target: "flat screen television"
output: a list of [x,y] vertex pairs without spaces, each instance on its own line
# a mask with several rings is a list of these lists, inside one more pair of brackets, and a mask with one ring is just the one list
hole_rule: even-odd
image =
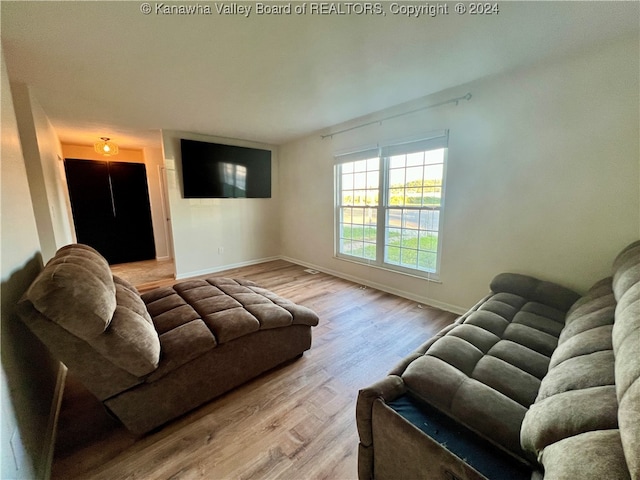
[[183,190],[184,198],[271,198],[271,151],[260,149],[181,139]]

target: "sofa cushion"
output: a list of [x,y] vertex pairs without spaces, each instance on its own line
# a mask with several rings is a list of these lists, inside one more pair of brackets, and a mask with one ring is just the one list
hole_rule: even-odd
[[559,345],[551,359],[549,373],[543,380],[535,403],[526,414],[521,433],[522,447],[538,454],[544,466],[546,475],[552,478],[640,478],[640,462],[637,455],[640,450],[640,360],[638,356],[640,335],[640,241],[622,251],[614,262],[613,276],[598,282],[569,310],[565,328],[560,336]]
[[534,326],[511,323],[505,330],[503,334],[503,339],[508,340],[522,345],[549,358],[557,346],[558,339],[555,335],[545,332],[546,328],[535,328]]
[[560,338],[559,343],[550,363],[550,367],[552,368],[568,359],[590,354],[601,351],[612,351],[612,341],[611,337],[613,325],[604,325],[579,332],[564,342]]
[[[473,312],[467,315],[454,327],[431,344],[424,354],[417,357],[406,366],[402,376],[409,392],[436,407],[505,449],[530,460],[534,458],[520,449],[520,426],[528,408],[535,400],[563,325],[565,313],[556,307],[570,308],[570,302],[577,298],[577,294],[558,286],[520,275],[498,275],[491,288],[499,289]],[[532,300],[522,295],[530,295],[547,303]],[[514,285],[509,284],[509,279],[514,279]]]
[[108,263],[100,254],[90,247],[83,245],[70,245],[60,249],[48,263],[26,293],[26,297],[40,313],[83,340],[88,340],[101,334],[108,327],[116,308],[116,289]]
[[216,342],[211,332],[206,326],[203,321],[199,319],[187,323],[160,335],[160,341],[162,349],[162,361],[158,369],[148,376],[146,382],[153,382],[158,380],[173,371],[212,349],[216,346]]
[[162,287],[143,294],[142,298],[153,320],[157,331],[160,335],[180,326],[200,318],[199,314],[171,287]]
[[312,310],[302,305],[297,304],[268,290],[258,286],[251,284],[249,288],[253,291],[262,295],[272,301],[276,305],[288,311],[292,316],[292,324],[296,325],[297,324],[315,326],[318,322],[317,314]]
[[77,337],[36,310],[30,302],[24,300],[19,306],[21,318],[29,328],[42,342],[56,359],[62,362],[74,375],[81,383],[101,401],[141,383],[141,379],[117,366],[98,353],[88,342]]
[[117,283],[116,288],[117,306],[108,328],[101,334],[87,340],[94,348],[113,363],[128,372],[138,377],[144,376],[155,370],[158,365],[160,357],[160,340],[144,303],[141,298],[125,286]]
[[614,322],[615,309],[616,305],[614,296],[612,294],[598,298],[592,301],[599,305],[597,309],[586,311],[582,309],[575,310],[567,319],[566,325],[559,338],[559,345],[561,345],[566,341],[572,339],[573,337],[589,330],[604,326],[612,326]]
[[499,340],[487,353],[493,357],[501,359],[527,373],[534,376],[538,379],[542,379],[547,373],[549,362],[549,358],[522,345],[508,340]]
[[[572,320],[599,309],[606,305],[611,305],[613,296],[612,283],[612,277],[608,277],[600,280],[591,286],[587,294],[583,296],[577,301],[572,306],[567,313],[565,324],[569,325]],[[611,298],[606,299],[610,294]]]
[[113,275],[113,278],[114,284],[119,285],[126,288],[126,289],[139,296],[140,295],[138,291],[135,286],[125,279],[115,275]]
[[533,301],[539,304],[546,305],[562,312],[566,312],[580,297],[577,293],[567,288],[552,282],[542,281],[526,275],[511,273],[503,273],[496,276],[491,282],[490,287],[492,292],[508,292]]
[[474,379],[468,379],[461,385],[459,390],[454,397],[451,408],[454,417],[477,432],[490,439],[507,450],[521,455],[519,440],[519,430],[527,408],[518,402],[499,392],[490,386]]
[[548,397],[541,401],[537,401],[531,406],[524,419],[521,432],[521,441],[523,448],[533,452],[541,452],[548,446],[563,439],[591,431],[617,428],[617,402],[615,396],[615,386],[610,385],[574,390],[568,390],[559,394]]
[[532,404],[536,397],[540,384],[540,380],[520,368],[505,361],[494,357],[491,355],[484,355],[477,363],[472,374],[473,378],[490,387],[526,407]]
[[638,353],[638,347],[640,343],[640,241],[632,244],[620,253],[614,262],[613,290],[617,301],[613,331],[612,335],[615,358],[615,369],[616,391],[619,405],[618,416],[621,440],[629,470],[632,480],[640,479],[640,424],[640,357]]
[[284,327],[296,324],[315,326],[318,322],[317,314],[308,308],[298,305],[256,285],[251,281],[221,277],[185,281],[163,289],[158,289],[142,295],[158,332],[163,334],[173,329],[198,319],[202,320],[213,334],[217,345],[223,344],[243,336],[262,330]]
[[521,431],[521,441],[523,448],[538,454],[550,445],[563,439],[594,430],[617,428],[617,403],[615,399],[614,359],[611,341],[612,317],[611,312],[615,305],[615,299],[611,293],[611,278],[607,287],[600,281],[571,308],[567,316],[565,329],[560,334],[558,347],[552,354],[548,373],[542,380],[537,398],[525,416]]
[[570,437],[552,444],[543,451],[540,461],[545,465],[545,479],[595,479],[624,480],[630,477],[620,443],[620,434],[616,428],[609,430],[597,430]]
[[640,241],[636,241],[625,248],[615,259],[613,265],[613,276],[612,287],[617,301],[635,284],[637,283],[640,276]]

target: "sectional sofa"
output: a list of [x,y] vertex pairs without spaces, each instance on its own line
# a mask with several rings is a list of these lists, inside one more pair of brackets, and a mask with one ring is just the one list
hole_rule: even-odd
[[355,415],[360,439],[358,468],[360,479],[510,479],[541,478],[559,480],[640,479],[640,241],[626,247],[614,260],[611,276],[595,283],[583,297],[559,285],[518,274],[500,274],[490,284],[491,293],[457,321],[434,336],[392,370],[386,378],[360,391]]

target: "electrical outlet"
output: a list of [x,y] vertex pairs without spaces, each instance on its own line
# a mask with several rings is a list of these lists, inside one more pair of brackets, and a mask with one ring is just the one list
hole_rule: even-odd
[[218,254],[221,255],[224,253],[224,247],[218,247]]

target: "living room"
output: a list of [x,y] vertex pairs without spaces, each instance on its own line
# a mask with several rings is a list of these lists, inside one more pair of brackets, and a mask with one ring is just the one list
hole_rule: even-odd
[[[639,80],[638,3],[632,2],[507,3],[497,17],[471,18],[459,25],[451,15],[432,18],[304,17],[287,19],[229,18],[225,30],[234,43],[244,35],[250,50],[264,40],[266,52],[276,52],[309,30],[301,65],[274,54],[263,57],[247,72],[246,63],[234,63],[230,47],[225,72],[238,87],[234,95],[207,97],[218,88],[204,89],[201,80],[194,89],[182,89],[183,107],[194,119],[180,123],[166,120],[179,105],[160,101],[184,73],[175,70],[153,71],[146,80],[147,93],[137,105],[125,87],[111,89],[110,82],[135,63],[123,50],[110,50],[100,41],[122,28],[128,32],[121,41],[151,37],[180,23],[183,30],[202,30],[207,23],[185,24],[185,18],[140,14],[138,3],[124,2],[101,32],[91,36],[101,12],[73,2],[68,6],[2,2],[3,99],[2,104],[3,444],[3,464],[37,476],[56,389],[57,370],[23,333],[10,326],[13,308],[38,269],[62,246],[75,239],[60,160],[71,145],[89,145],[105,134],[126,149],[142,153],[149,173],[164,167],[167,206],[170,216],[169,237],[157,255],[173,257],[178,279],[274,260],[284,260],[424,304],[461,314],[484,296],[492,276],[508,270],[552,280],[580,292],[608,273],[614,255],[640,233]],[[335,252],[335,155],[368,146],[426,135],[445,129],[449,132],[438,279],[425,279],[342,259]],[[272,199],[185,199],[182,194],[179,140],[183,138],[270,149],[273,158]],[[254,93],[247,77],[271,71],[261,82],[272,87],[295,73],[291,101],[277,88],[274,101]],[[320,71],[333,55],[362,69],[363,76]],[[77,54],[93,51],[91,57],[57,55],[46,47],[81,39],[87,43]],[[240,22],[268,21],[266,32],[288,26],[287,35],[268,37]],[[83,75],[103,62],[118,74]],[[393,35],[404,26],[417,37],[413,43]],[[369,20],[384,36],[362,35]],[[342,24],[348,20],[362,23],[353,35]],[[85,117],[71,123],[65,108],[77,116],[82,105]],[[420,52],[427,58],[417,66],[407,61]],[[135,57],[152,48],[139,39]],[[155,49],[168,50],[174,40],[162,39]],[[200,61],[193,49],[182,51],[187,60]],[[171,62],[178,62],[179,48],[169,49]],[[214,125],[200,124],[202,116],[216,117]],[[414,21],[428,21],[417,34]],[[436,73],[428,74],[428,61],[434,62]],[[252,97],[233,111],[242,96]],[[330,113],[322,106],[332,98]],[[25,350],[33,355],[26,367]]]

